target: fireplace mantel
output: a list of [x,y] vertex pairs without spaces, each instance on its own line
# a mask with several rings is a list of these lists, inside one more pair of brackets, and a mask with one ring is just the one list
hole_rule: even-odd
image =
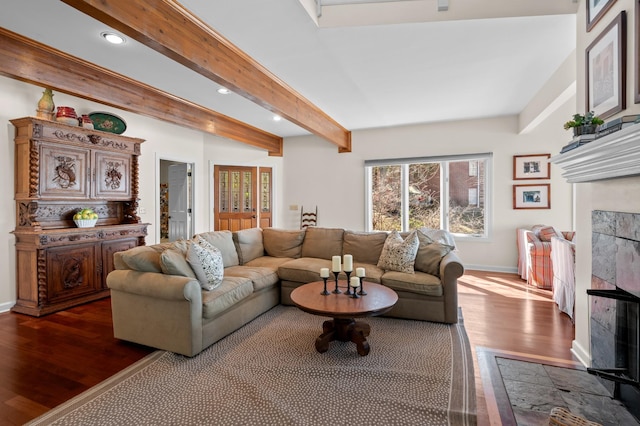
[[625,128],[567,152],[551,157],[550,161],[564,169],[563,177],[570,183],[590,182],[600,180],[640,175],[640,124],[635,124]]

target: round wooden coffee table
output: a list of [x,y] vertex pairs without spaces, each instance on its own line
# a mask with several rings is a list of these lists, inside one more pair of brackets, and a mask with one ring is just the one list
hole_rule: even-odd
[[[324,288],[323,281],[312,282],[301,286],[293,290],[290,296],[294,304],[302,310],[309,313],[334,318],[323,323],[323,332],[315,341],[316,350],[321,353],[327,352],[330,341],[350,341],[356,344],[358,355],[365,356],[371,351],[366,338],[370,333],[370,325],[354,318],[380,315],[390,310],[398,300],[397,294],[391,289],[379,284],[365,282],[363,286],[367,294],[356,298],[345,294],[347,281],[341,280],[339,284],[342,293],[325,295],[321,294]],[[335,288],[335,281],[329,280],[327,285],[329,292]]]

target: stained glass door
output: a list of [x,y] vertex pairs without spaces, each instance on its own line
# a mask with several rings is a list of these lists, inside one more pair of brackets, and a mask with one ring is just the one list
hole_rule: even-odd
[[257,201],[257,168],[253,167],[223,166],[214,166],[215,185],[214,222],[214,230],[227,230],[234,231],[256,227],[258,222]]

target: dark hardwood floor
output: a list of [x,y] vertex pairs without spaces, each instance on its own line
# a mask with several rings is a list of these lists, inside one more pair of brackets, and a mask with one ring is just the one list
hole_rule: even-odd
[[[116,340],[112,337],[110,302],[108,298],[39,318],[11,313],[0,313],[0,425],[18,425],[29,421],[107,378],[150,353],[152,349]],[[479,425],[490,424],[496,415],[489,407],[495,404],[490,393],[485,395],[480,376],[475,347],[482,347],[551,359],[574,360],[570,350],[574,334],[573,326],[567,316],[560,313],[551,299],[551,292],[528,287],[515,274],[468,271],[459,281],[459,303],[462,308],[465,327],[474,351]]]

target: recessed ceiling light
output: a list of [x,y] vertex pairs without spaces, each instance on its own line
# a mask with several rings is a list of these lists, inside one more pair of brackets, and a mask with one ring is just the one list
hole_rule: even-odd
[[110,32],[104,32],[100,35],[104,38],[109,42],[113,44],[121,44],[125,43],[125,39],[121,36],[117,34]]
[[218,93],[223,94],[225,95],[230,93],[230,90],[226,88],[222,87],[217,90]]
[[277,121],[281,121],[282,119],[282,117],[278,115],[274,115],[273,120],[277,122]]

